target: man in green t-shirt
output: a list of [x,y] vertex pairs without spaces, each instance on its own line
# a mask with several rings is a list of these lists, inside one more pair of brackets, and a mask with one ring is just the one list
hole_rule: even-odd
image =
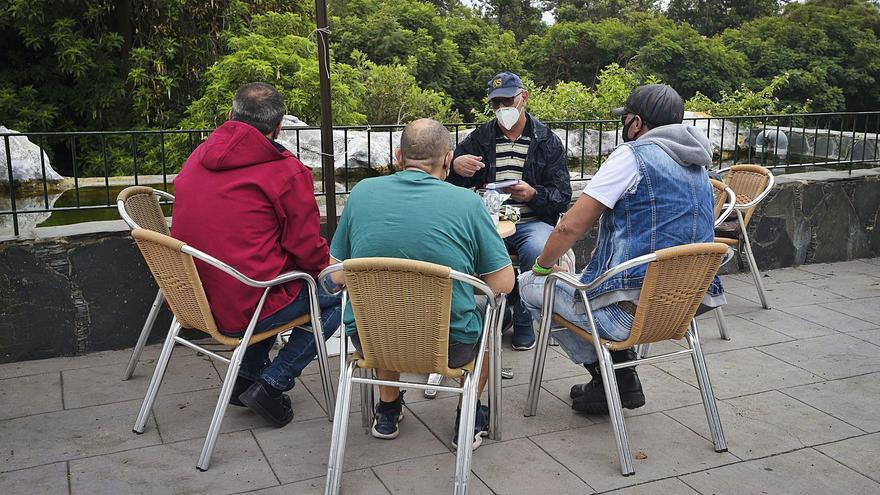
[[[514,283],[514,274],[507,250],[479,197],[471,191],[444,182],[450,168],[452,150],[449,132],[438,121],[421,119],[410,123],[403,131],[396,158],[403,170],[393,175],[363,180],[351,192],[331,244],[331,262],[364,257],[390,257],[419,260],[446,266],[458,271],[480,277],[497,293],[509,293]],[[470,286],[454,280],[450,320],[449,368],[461,367],[476,357],[482,329],[482,316]],[[381,386],[372,432],[374,438],[395,439],[399,433],[398,424],[402,418],[403,394],[398,388]],[[473,448],[477,448],[488,429],[488,407],[478,402]],[[352,309],[347,304],[343,318],[347,335],[351,336],[355,346],[360,348]],[[488,377],[488,359],[484,359],[479,382],[478,398]],[[399,380],[399,373],[377,369],[379,379]],[[456,432],[461,411],[456,416]]]

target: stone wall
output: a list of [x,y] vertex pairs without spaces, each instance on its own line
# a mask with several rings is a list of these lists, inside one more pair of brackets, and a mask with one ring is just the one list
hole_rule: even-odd
[[[157,289],[137,249],[121,221],[36,229],[30,238],[0,240],[0,363],[131,347],[136,340]],[[852,172],[819,172],[779,177],[775,189],[760,205],[748,229],[761,270],[811,263],[838,261],[861,257],[880,256],[880,229],[876,229],[880,213],[880,169]],[[595,243],[595,232],[591,232],[574,247],[581,269]],[[170,323],[170,315],[164,309],[158,320],[151,343],[161,340]]]

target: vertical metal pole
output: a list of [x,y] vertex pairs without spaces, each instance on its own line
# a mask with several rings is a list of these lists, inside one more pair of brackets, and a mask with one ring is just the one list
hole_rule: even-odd
[[321,107],[321,140],[323,181],[326,209],[327,235],[332,239],[337,225],[335,184],[335,175],[333,149],[330,74],[329,37],[326,0],[315,0],[317,29],[316,33],[318,54]]
[[15,198],[15,184],[12,166],[10,144],[10,139],[8,135],[4,135],[4,140],[6,160],[9,183],[10,199],[10,203],[13,221],[13,232],[14,236],[18,236],[19,232],[18,217]]

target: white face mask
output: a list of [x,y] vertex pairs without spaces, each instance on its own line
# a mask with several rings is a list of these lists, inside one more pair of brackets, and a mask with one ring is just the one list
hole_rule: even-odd
[[519,104],[515,103],[513,107],[501,107],[494,111],[497,119],[500,124],[504,129],[509,130],[513,128],[519,120],[521,112],[519,108]]

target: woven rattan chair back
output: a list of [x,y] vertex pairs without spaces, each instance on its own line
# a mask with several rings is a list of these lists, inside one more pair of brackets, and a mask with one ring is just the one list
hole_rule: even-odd
[[[770,180],[768,169],[759,165],[751,164],[742,164],[732,166],[724,178],[724,182],[735,192],[737,204],[745,204],[750,202],[759,196],[766,188]],[[743,212],[743,219],[746,226],[747,226],[755,209],[755,205],[747,211]]]
[[717,219],[723,210],[725,203],[729,200],[728,195],[725,189],[727,185],[720,181],[713,179],[708,179],[713,188],[714,200],[714,213],[713,218]]
[[357,366],[412,373],[437,373],[452,377],[461,376],[462,371],[448,369],[449,326],[453,281],[448,267],[421,261],[391,258],[359,258],[344,261],[343,268],[350,302],[355,318],[363,355]]
[[170,236],[170,230],[158,199],[154,193],[152,188],[143,186],[132,186],[121,191],[117,197],[117,201],[122,201],[129,216],[137,223],[138,227]]
[[614,346],[624,349],[640,344],[651,343],[671,339],[680,340],[687,331],[699,305],[703,299],[727,252],[727,246],[720,243],[698,243],[663,249],[656,252],[656,261],[650,263],[646,272],[630,336],[626,341]]
[[134,229],[132,234],[157,283],[162,290],[168,303],[177,319],[184,328],[196,329],[214,336],[219,334],[205,293],[192,257],[180,250],[186,243],[162,234],[144,229]]

